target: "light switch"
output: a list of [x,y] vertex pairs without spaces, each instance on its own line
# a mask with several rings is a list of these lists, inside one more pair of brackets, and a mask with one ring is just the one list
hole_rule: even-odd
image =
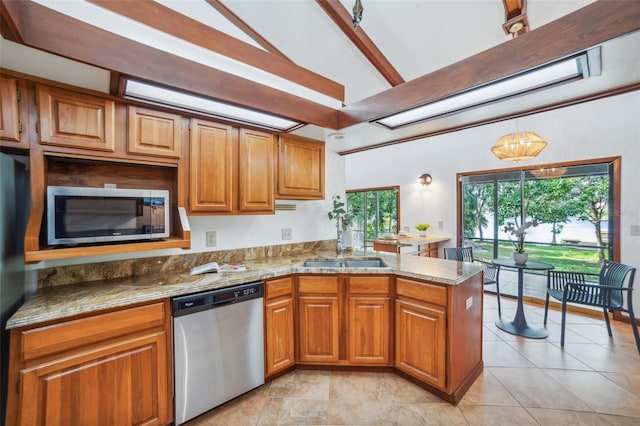
[[467,310],[471,308],[473,304],[473,298],[472,296],[466,299],[466,308]]
[[633,236],[640,236],[640,225],[631,225],[630,230],[630,234]]

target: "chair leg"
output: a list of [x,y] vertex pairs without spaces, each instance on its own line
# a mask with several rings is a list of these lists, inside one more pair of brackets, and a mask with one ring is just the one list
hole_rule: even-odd
[[629,317],[634,335],[638,351],[640,354],[640,336],[635,316],[634,315],[631,298],[629,298],[628,301],[628,311]]
[[562,307],[562,311],[561,332],[561,345],[563,348],[564,344],[565,333],[566,317],[566,308],[567,302],[563,298]]
[[500,294],[499,283],[500,282],[496,281],[496,292],[497,298],[498,312],[500,318],[501,316],[501,311]]
[[545,306],[544,314],[544,318],[543,323],[545,327],[547,324],[548,311],[549,301],[549,293],[546,293]]
[[608,312],[607,306],[603,308],[605,320],[609,337],[612,337],[612,331],[610,326],[610,322]]

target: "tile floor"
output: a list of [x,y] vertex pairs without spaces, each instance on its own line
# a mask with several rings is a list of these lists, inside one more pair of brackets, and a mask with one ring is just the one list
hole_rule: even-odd
[[[579,315],[569,315],[564,351],[560,346],[560,312],[551,310],[548,325],[549,337],[543,340],[526,339],[503,332],[493,325],[497,312],[495,295],[486,294],[485,299],[483,345],[484,371],[457,406],[450,405],[430,393],[391,373],[367,373],[296,370],[191,421],[188,426],[215,425],[504,425],[520,424],[525,425],[640,425],[640,359],[629,324],[613,322],[613,339],[608,338],[604,321]],[[525,304],[525,313],[529,323],[542,326],[543,308]],[[502,297],[503,317],[513,318],[516,305],[515,300]]]

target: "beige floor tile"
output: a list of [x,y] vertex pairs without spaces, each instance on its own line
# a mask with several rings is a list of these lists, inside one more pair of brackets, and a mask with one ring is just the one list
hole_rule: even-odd
[[[560,344],[561,338],[561,324],[548,322],[547,326],[545,327],[549,334],[549,336],[545,339],[549,342]],[[593,343],[593,341],[586,337],[573,331],[571,328],[567,327],[565,331],[565,344],[580,343]]]
[[263,409],[269,398],[261,392],[251,392],[227,403],[220,407],[204,414],[189,422],[189,426],[202,426],[227,425],[232,424],[240,426],[257,424]]
[[613,382],[608,378],[596,372],[565,370],[542,370],[547,374],[591,407],[592,410],[599,413],[619,415],[638,418],[638,423],[640,423],[640,398]]
[[333,425],[392,425],[396,423],[393,407],[393,403],[389,401],[352,401],[332,400],[328,402],[328,424]]
[[330,386],[329,399],[354,400],[376,400],[380,399],[382,394],[385,383],[384,378],[381,374],[377,373],[357,372],[331,372],[330,377]]
[[613,373],[607,372],[602,372],[602,374],[611,380],[615,383],[624,388],[628,391],[635,395],[640,395],[640,374]]
[[[319,400],[292,398],[270,398],[266,403],[258,422],[254,424],[267,426],[270,425],[323,425],[328,424],[328,400]],[[228,424],[233,426],[233,423]]]
[[485,368],[483,372],[480,376],[473,384],[459,403],[460,406],[476,405],[511,406],[519,406],[518,402],[514,399],[508,391],[494,376],[489,369]]
[[461,411],[469,425],[488,425],[497,426],[502,425],[506,426],[519,425],[537,425],[537,423],[527,410],[521,407],[483,406],[462,406]]
[[588,405],[556,381],[539,369],[535,368],[503,368],[493,367],[489,369],[497,379],[523,407],[527,408],[531,407],[540,408],[552,408],[583,411],[593,411]]
[[530,408],[528,411],[540,425],[547,426],[569,425],[592,426],[612,425],[621,426],[638,426],[638,419],[628,417],[585,412],[536,408]]
[[508,344],[520,353],[538,368],[557,368],[583,370],[592,370],[592,369],[572,356],[559,349],[558,347],[545,340],[538,340],[528,339],[515,342],[509,342]]
[[534,365],[506,342],[483,342],[483,359],[485,366],[506,367],[534,367]]
[[446,403],[422,403],[412,404],[398,403],[393,405],[393,417],[398,425],[405,426],[440,425],[444,426],[455,425],[466,425],[468,424],[459,408]]
[[498,342],[503,340],[498,336],[498,335],[494,329],[496,329],[496,328],[494,324],[485,324],[483,327],[483,341],[486,342]]
[[616,350],[595,344],[579,344],[581,343],[571,344],[565,341],[564,351],[593,369],[597,371],[606,372],[613,372],[631,374],[640,374],[640,358],[637,353],[633,353],[622,347]]
[[325,400],[329,400],[329,395],[330,375],[328,371],[302,370],[298,369],[291,373],[276,379],[272,382],[269,391],[269,396],[274,397],[299,398]]
[[442,402],[442,400],[433,394],[414,384],[404,378],[399,376],[394,373],[382,373],[384,380],[384,386],[380,398],[381,400],[390,401],[397,403],[419,403]]

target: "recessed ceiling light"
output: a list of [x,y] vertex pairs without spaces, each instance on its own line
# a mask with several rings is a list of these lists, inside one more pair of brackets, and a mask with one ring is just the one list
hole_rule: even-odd
[[331,133],[327,135],[327,139],[332,140],[340,140],[345,139],[346,135],[344,133],[336,132],[335,133]]

